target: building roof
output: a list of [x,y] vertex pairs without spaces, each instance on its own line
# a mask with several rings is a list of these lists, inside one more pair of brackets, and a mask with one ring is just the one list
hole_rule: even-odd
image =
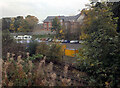
[[75,21],[79,18],[81,14],[77,14],[79,15],[71,16],[49,16],[42,22],[50,22],[56,17],[58,17],[58,19],[66,21]]

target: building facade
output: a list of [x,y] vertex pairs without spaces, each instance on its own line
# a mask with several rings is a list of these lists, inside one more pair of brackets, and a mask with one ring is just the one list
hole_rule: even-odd
[[66,30],[67,29],[68,29],[73,33],[77,27],[80,22],[80,19],[81,21],[84,17],[84,15],[78,14],[74,16],[48,16],[43,22],[43,30],[46,30],[51,31],[52,27],[52,22],[55,17],[59,17],[58,18],[60,21],[62,27],[64,25]]

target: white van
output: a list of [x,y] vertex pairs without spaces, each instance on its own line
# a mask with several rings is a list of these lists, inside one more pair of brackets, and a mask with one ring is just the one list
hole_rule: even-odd
[[15,39],[24,39],[24,36],[14,36]]
[[28,35],[24,35],[24,39],[27,39],[28,40],[32,38],[32,36]]
[[23,35],[25,36],[20,35],[18,36],[14,36],[15,39],[20,39],[29,40],[33,37],[32,36],[28,35]]

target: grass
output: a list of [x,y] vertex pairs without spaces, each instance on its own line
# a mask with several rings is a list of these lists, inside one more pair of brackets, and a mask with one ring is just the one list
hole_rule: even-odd
[[[7,59],[6,61],[2,60],[0,61],[3,62],[3,67],[2,74],[3,72],[2,81],[2,86],[84,86],[83,84],[84,80],[81,79],[82,76],[86,76],[87,75],[77,70],[69,70],[70,67],[67,64],[63,66],[59,65],[59,66],[51,62],[49,63],[46,62],[46,57],[42,58],[41,60],[37,62],[33,62],[33,61],[29,59],[29,54],[27,54],[27,58],[26,59],[22,59],[21,55],[19,56],[18,56],[17,60],[14,60],[14,57],[15,55],[8,53],[7,55]],[[13,57],[10,57],[11,56]]]

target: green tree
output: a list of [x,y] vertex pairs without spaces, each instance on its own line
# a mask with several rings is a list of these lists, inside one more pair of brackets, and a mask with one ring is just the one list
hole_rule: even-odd
[[11,32],[32,32],[34,28],[38,23],[38,18],[34,16],[29,15],[25,17],[25,18],[24,20],[23,16],[19,16],[14,18],[3,18],[2,21],[2,27],[5,31],[5,28],[7,31],[7,29]]
[[25,47],[21,44],[16,43],[16,42],[10,34],[9,30],[2,30],[2,52],[3,60],[4,58],[7,54],[8,52],[13,53],[17,55],[21,55],[20,54],[22,55],[24,52],[25,54]]
[[[119,32],[120,34],[120,1],[118,2],[110,3],[111,9],[112,7],[112,12],[114,13],[114,17],[118,17],[117,26],[117,32]],[[109,3],[108,4],[109,6]]]
[[27,29],[31,29],[28,31],[32,31],[37,24],[38,24],[38,20],[37,17],[29,15],[26,17],[25,16],[25,20],[24,24],[25,22],[25,28]]
[[17,31],[15,29],[14,22],[15,24],[15,19],[13,18],[12,17],[9,30],[13,32]]
[[120,65],[120,39],[119,35],[116,31],[117,25],[116,26],[116,21],[113,17],[113,13],[111,11],[110,7],[103,3],[96,3],[96,5],[92,7],[88,12],[87,10],[85,25],[88,25],[83,27],[83,28],[87,33],[90,36],[85,40],[84,47],[80,52],[79,55],[80,59],[81,57],[80,62],[80,68],[88,74],[89,78],[88,83],[89,81],[89,85],[100,86],[110,86],[114,88],[117,88],[120,81],[120,76],[119,78],[120,72],[119,73],[120,67],[119,69]]
[[59,37],[60,35],[61,25],[59,19],[56,17],[55,17],[52,22],[52,30],[55,30],[56,32],[56,37]]
[[15,30],[16,32],[22,30],[23,23],[24,19],[23,16],[19,16],[15,18],[14,24]]

